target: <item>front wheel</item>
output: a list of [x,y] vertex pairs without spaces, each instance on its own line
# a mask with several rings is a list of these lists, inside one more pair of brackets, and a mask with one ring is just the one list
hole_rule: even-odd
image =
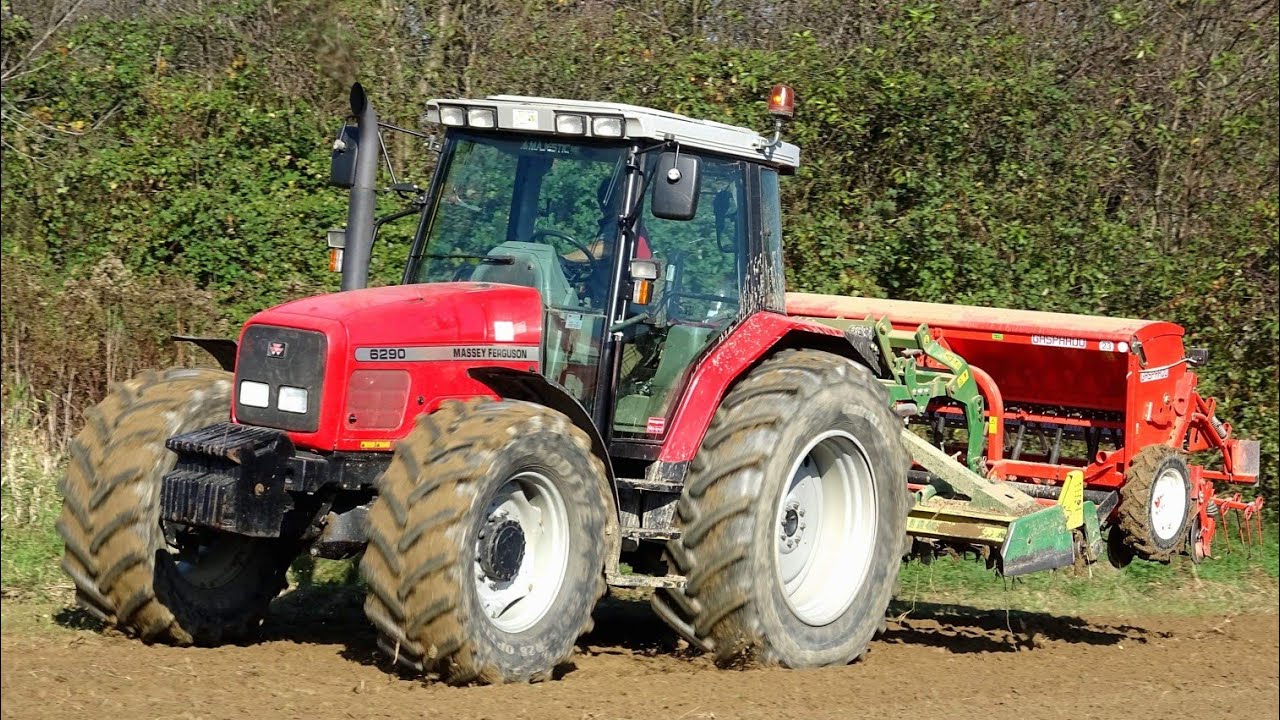
[[605,472],[586,435],[559,412],[523,401],[450,402],[433,414],[421,417],[410,435],[398,445],[392,463],[379,480],[379,497],[369,516],[369,544],[360,568],[370,590],[364,609],[380,633],[379,645],[398,662],[436,675],[451,684],[544,680],[570,659],[576,639],[589,628],[591,612],[604,589]]
[[71,443],[69,466],[60,486],[65,501],[56,527],[66,546],[62,566],[75,583],[78,602],[98,617],[144,639],[174,643],[211,645],[244,637],[257,628],[272,600],[285,585],[285,573],[296,548],[292,542],[278,539],[260,539],[166,525],[159,520],[161,478],[175,466],[178,457],[164,446],[167,437],[228,420],[230,404],[230,372],[178,368],[161,372],[149,371],[116,386],[102,402],[86,412],[86,425]]
[[654,596],[654,610],[687,639],[713,653],[719,665],[732,665],[748,659],[795,668],[849,663],[864,653],[876,631],[881,628],[900,564],[907,508],[905,474],[909,460],[900,439],[901,423],[892,415],[883,389],[865,368],[835,355],[813,351],[787,351],[765,362],[729,393],[708,430],[677,508],[682,535],[668,544],[667,557],[673,571],[687,576],[684,589],[659,589]]

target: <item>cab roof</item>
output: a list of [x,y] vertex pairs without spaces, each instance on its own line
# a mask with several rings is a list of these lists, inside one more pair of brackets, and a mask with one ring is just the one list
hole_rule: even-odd
[[440,123],[440,107],[494,108],[497,118],[497,131],[536,132],[565,137],[606,137],[594,134],[588,119],[584,133],[570,134],[557,132],[555,117],[559,114],[577,114],[588,118],[621,116],[626,121],[622,137],[651,139],[655,141],[674,140],[685,146],[739,157],[772,166],[789,175],[799,164],[799,147],[785,142],[772,143],[770,139],[751,129],[628,104],[513,95],[497,95],[479,99],[432,99],[427,104],[427,117],[430,122]]

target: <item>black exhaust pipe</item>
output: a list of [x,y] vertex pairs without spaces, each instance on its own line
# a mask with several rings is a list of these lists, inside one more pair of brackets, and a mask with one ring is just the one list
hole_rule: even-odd
[[378,163],[381,152],[377,115],[362,86],[357,82],[351,87],[350,98],[351,110],[357,121],[358,133],[355,179],[350,191],[345,241],[343,253],[341,291],[355,290],[366,287],[374,232],[374,217]]

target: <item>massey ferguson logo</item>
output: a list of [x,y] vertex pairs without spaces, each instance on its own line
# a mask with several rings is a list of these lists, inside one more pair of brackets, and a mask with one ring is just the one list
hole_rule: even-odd
[[272,341],[267,344],[267,357],[272,358],[284,358],[286,354],[287,344],[283,342]]

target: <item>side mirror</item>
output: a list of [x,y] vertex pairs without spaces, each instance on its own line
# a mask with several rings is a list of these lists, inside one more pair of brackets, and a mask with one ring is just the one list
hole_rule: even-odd
[[329,184],[335,186],[348,189],[354,187],[356,172],[356,161],[358,154],[359,127],[354,125],[345,125],[338,137],[334,142],[331,157],[330,175]]
[[657,161],[653,183],[651,203],[651,211],[654,216],[661,219],[684,221],[693,219],[696,214],[699,196],[701,178],[700,173],[700,158],[692,155],[682,155],[677,151],[664,151]]

